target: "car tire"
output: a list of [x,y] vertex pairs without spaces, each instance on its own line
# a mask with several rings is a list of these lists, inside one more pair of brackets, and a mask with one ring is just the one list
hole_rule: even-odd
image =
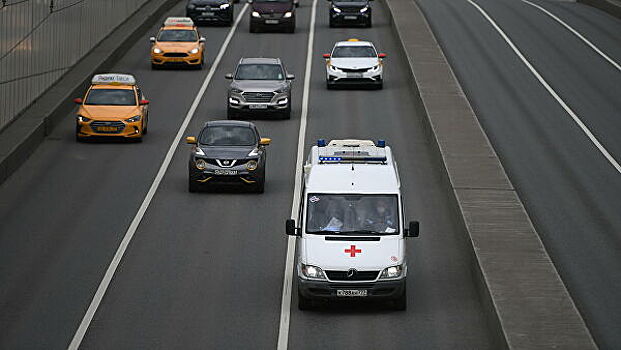
[[311,299],[304,297],[298,290],[298,309],[302,311],[311,310],[313,307],[313,303]]
[[230,120],[239,120],[240,118],[240,114],[238,111],[231,108],[227,108],[227,119]]
[[326,86],[328,90],[333,90],[335,88],[334,84],[329,83],[331,82],[326,81]]
[[373,27],[372,26],[372,17],[370,16],[367,21],[366,23],[366,27],[369,28]]
[[407,294],[405,286],[404,289],[402,293],[397,299],[393,300],[393,306],[394,310],[399,311],[403,311],[407,310]]
[[151,63],[151,69],[154,70],[158,70],[160,67],[161,66]]
[[383,89],[383,80],[380,80],[379,83],[375,84],[375,89],[379,90]]
[[264,193],[265,185],[265,166],[264,164],[262,170],[261,168],[261,173],[258,178],[256,182],[253,186],[253,192],[258,193]]
[[330,18],[329,23],[329,27],[332,28],[336,27],[336,24],[332,18]]
[[296,26],[295,17],[294,18],[294,19],[290,25],[287,29],[286,32],[289,33],[295,33]]
[[188,178],[188,191],[191,193],[195,193],[200,191],[200,185],[198,184],[189,177]]
[[257,26],[252,24],[252,23],[251,21],[249,29],[250,33],[258,33],[258,28]]

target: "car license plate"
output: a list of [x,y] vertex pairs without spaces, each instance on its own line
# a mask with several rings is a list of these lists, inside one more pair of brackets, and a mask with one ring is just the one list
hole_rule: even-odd
[[365,297],[369,294],[367,290],[337,290],[337,297]]
[[238,173],[238,171],[236,170],[225,170],[217,169],[213,172],[217,175],[237,175]]
[[277,20],[271,19],[267,19],[269,20],[265,20],[265,24],[279,24],[279,21]]
[[115,132],[117,131],[117,127],[111,126],[99,126],[101,127],[97,127],[97,131],[104,132]]
[[347,73],[347,78],[362,78],[362,73]]
[[347,20],[356,20],[359,18],[356,16],[344,16],[344,19]]
[[267,105],[265,104],[250,104],[249,107],[249,109],[267,109]]
[[212,12],[202,12],[202,16],[205,17],[212,17],[216,14]]

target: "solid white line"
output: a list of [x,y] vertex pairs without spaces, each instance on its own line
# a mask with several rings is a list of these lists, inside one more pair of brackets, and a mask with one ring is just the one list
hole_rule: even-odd
[[131,241],[163,178],[186,129],[199,105],[204,94],[233,36],[240,21],[249,4],[245,4],[222,45],[218,54],[214,60],[210,70],[193,102],[166,155],[152,184],[118,248],[86,312],[67,349],[72,350],[78,349],[106,292],[130,242]]
[[606,60],[611,64],[618,70],[621,71],[621,65],[608,56],[595,45],[561,19],[546,9],[539,5],[533,3],[527,0],[521,0],[521,1],[534,7],[540,10],[556,21],[567,29],[584,42],[588,46]]
[[616,170],[621,174],[621,166],[612,156],[576,114],[552,88],[533,66],[531,64],[511,40],[502,30],[497,24],[478,4],[471,0],[468,0],[487,20],[503,38],[515,53],[544,87],[567,113],[581,129],[601,153]]
[[[298,139],[294,192],[292,204],[291,218],[297,219],[299,208],[301,192],[301,180],[304,155],[304,148],[308,111],[313,53],[314,36],[316,16],[316,6],[317,0],[313,0],[311,12],[310,25],[307,48],[307,52],[303,92],[302,107]],[[277,350],[287,350],[288,344],[291,300],[294,264],[295,260],[295,249],[296,237],[289,236],[288,241],[282,292],[279,331],[278,335]]]

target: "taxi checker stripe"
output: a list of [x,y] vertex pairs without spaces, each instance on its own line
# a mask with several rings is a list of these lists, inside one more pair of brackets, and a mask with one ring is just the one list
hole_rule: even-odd
[[356,249],[356,247],[355,245],[351,245],[349,249],[345,249],[344,252],[350,254],[350,257],[356,257],[357,252],[358,253],[360,253],[363,251],[360,249]]
[[67,349],[70,350],[76,350],[80,347],[81,343],[96,312],[107,290],[123,256],[158,188],[172,160],[174,154],[188,125],[193,117],[196,110],[236,30],[242,18],[248,7],[247,3],[240,12],[233,26],[230,30],[219,51],[213,62],[212,66],[205,79],[173,141],[162,163],[154,180],[141,205],[125,234],[110,264],[107,269],[87,310]]

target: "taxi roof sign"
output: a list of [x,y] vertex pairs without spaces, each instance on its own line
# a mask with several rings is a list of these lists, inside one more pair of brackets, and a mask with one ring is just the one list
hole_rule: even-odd
[[191,18],[187,17],[169,17],[164,21],[164,26],[179,26],[190,27],[194,27],[194,23]]
[[360,40],[356,38],[351,38],[346,41],[353,42],[357,42]]
[[127,85],[131,86],[136,85],[136,81],[134,76],[129,74],[111,73],[105,74],[98,74],[93,77],[91,83],[93,85]]

